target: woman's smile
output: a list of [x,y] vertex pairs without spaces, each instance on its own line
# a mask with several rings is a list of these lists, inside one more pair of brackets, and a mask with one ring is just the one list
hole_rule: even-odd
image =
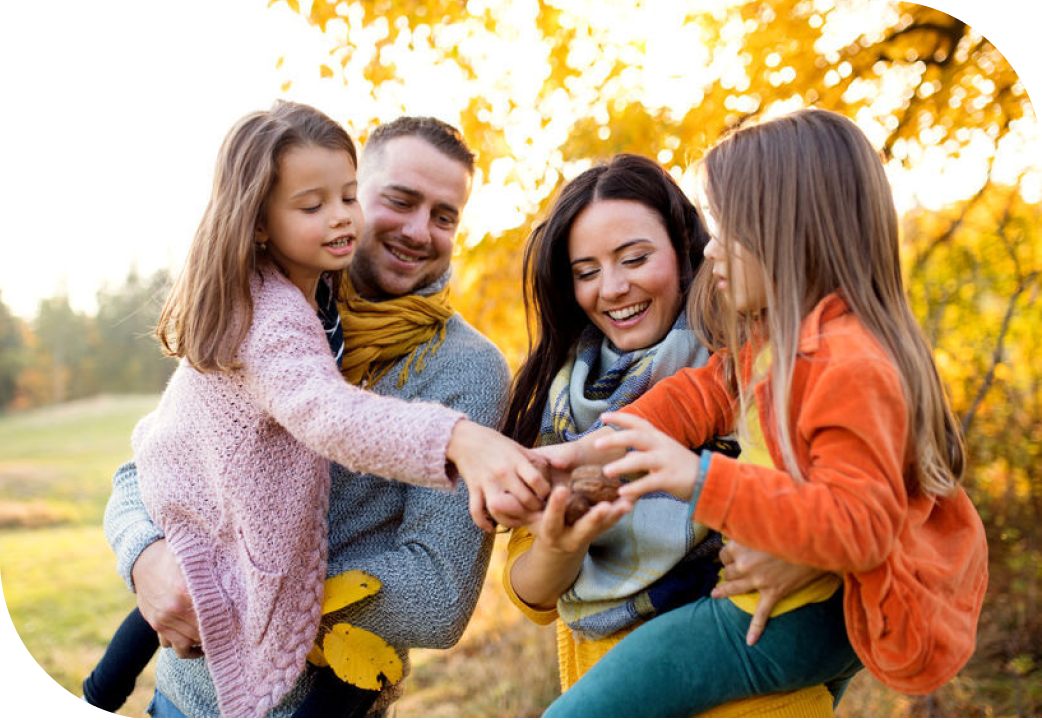
[[575,300],[587,316],[618,350],[630,351],[648,348],[660,342],[672,328],[682,304],[677,256],[660,216],[644,204],[631,200],[599,200],[590,204],[575,217],[569,234],[568,245]]
[[609,310],[605,312],[615,324],[621,327],[631,327],[642,320],[651,304],[650,301],[642,301],[619,309]]

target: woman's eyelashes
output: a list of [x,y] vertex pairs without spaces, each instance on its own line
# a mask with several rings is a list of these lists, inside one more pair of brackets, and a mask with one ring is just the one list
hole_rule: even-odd
[[[573,269],[573,276],[576,281],[586,281],[595,278],[600,272],[600,267],[580,266]],[[625,257],[619,260],[619,264],[628,268],[640,267],[651,257],[651,251],[640,253],[636,255]]]

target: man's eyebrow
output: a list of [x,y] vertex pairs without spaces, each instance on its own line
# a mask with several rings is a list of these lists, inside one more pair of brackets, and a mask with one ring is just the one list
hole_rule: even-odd
[[387,190],[397,192],[413,198],[422,198],[423,194],[417,190],[411,187],[394,184],[387,184],[384,189]]
[[[424,194],[414,188],[395,184],[389,184],[384,187],[384,192],[389,191],[398,193],[406,196],[414,200],[419,200],[424,198]],[[460,213],[460,209],[446,203],[436,203],[435,208],[458,217]]]

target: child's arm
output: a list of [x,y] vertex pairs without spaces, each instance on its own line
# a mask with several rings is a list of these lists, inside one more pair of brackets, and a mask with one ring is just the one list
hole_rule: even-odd
[[452,486],[451,463],[456,465],[472,493],[471,514],[476,524],[489,532],[494,529],[485,510],[506,524],[518,525],[521,517],[538,510],[549,487],[528,450],[499,434],[469,421],[461,413],[431,402],[409,402],[368,392],[344,382],[329,352],[328,345],[315,314],[297,289],[270,277],[256,293],[254,322],[239,352],[245,381],[257,405],[309,449],[348,468],[418,485],[447,488]]
[[495,526],[487,519],[486,512],[497,522],[509,527],[516,527],[530,519],[542,506],[541,498],[549,492],[550,486],[544,469],[545,463],[538,455],[496,431],[468,420],[462,420],[454,426],[446,450],[446,458],[453,463],[468,487],[471,516],[480,527],[491,532]]
[[[906,405],[898,373],[886,359],[864,353],[802,366],[815,377],[803,381],[806,388],[799,399],[799,416],[792,431],[797,454],[807,457],[803,482],[784,470],[759,466],[712,454],[709,466],[691,464],[683,481],[671,481],[662,474],[622,486],[620,496],[633,498],[656,489],[674,488],[684,497],[697,496],[693,518],[733,539],[797,564],[808,565],[836,572],[863,572],[877,567],[888,556],[909,508],[904,479],[907,436]],[[633,457],[607,467],[606,472],[643,470],[641,459],[655,459],[647,454],[631,453]],[[609,442],[634,442],[614,437]],[[697,470],[697,485],[691,475]]]

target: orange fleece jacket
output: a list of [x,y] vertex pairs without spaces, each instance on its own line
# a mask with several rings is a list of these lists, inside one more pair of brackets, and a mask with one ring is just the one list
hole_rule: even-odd
[[[963,489],[944,499],[906,490],[911,454],[905,399],[899,373],[885,351],[836,293],[822,300],[803,323],[792,383],[790,424],[796,456],[806,482],[798,482],[786,471],[744,463],[714,454],[692,517],[737,541],[793,562],[843,574],[846,627],[853,647],[866,666],[883,683],[900,692],[921,694],[933,691],[957,673],[973,653],[977,623],[987,583],[987,547],[982,522]],[[715,355],[704,368],[686,369],[658,383],[627,408],[689,447],[698,447],[708,438],[734,431],[737,402],[722,380],[721,358]],[[766,380],[753,388],[768,448],[777,469],[782,467]]]

